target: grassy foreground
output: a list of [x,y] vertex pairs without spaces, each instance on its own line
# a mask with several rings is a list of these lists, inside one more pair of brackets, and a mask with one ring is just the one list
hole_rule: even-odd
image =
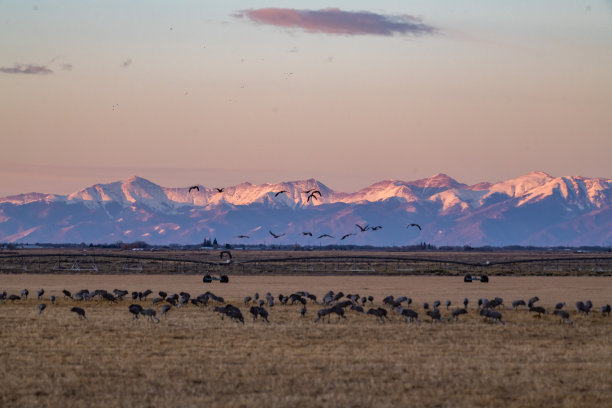
[[[47,300],[47,309],[38,317],[36,299],[0,305],[0,406],[137,406],[149,407],[172,406],[301,406],[306,407],[495,406],[612,406],[612,349],[608,340],[612,337],[612,320],[596,312],[587,318],[572,313],[573,325],[561,324],[555,316],[547,315],[538,320],[526,311],[503,310],[505,325],[484,322],[473,308],[457,322],[429,323],[420,305],[415,307],[424,321],[408,325],[392,314],[389,322],[381,325],[372,317],[348,311],[346,321],[332,316],[331,323],[313,323],[318,305],[309,305],[307,317],[302,319],[299,313],[300,306],[276,306],[270,310],[270,325],[253,321],[239,298],[227,299],[242,309],[246,322],[244,326],[220,317],[212,308],[190,306],[172,310],[156,324],[145,319],[133,320],[127,309],[129,301],[112,304],[101,301],[80,303],[60,298],[54,307]],[[85,307],[88,320],[82,320],[68,310],[73,306]],[[451,313],[443,308],[443,317]]]

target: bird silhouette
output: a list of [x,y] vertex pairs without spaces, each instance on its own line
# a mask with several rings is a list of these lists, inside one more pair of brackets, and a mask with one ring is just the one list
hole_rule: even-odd
[[356,235],[352,233],[348,233],[348,234],[343,235],[341,239],[342,240],[343,240],[349,237],[349,236]]
[[410,227],[416,227],[420,230],[422,230],[421,226],[418,224],[414,223],[410,223],[407,227],[407,228]]
[[314,189],[310,189],[310,190],[305,191],[302,193],[307,194],[307,202],[309,202],[311,198],[317,199],[319,198],[315,195],[318,194],[320,198],[321,196],[321,192],[318,190]]
[[283,190],[279,191],[275,193],[275,197],[276,197],[281,194],[283,193],[287,193],[287,192],[286,190]]
[[72,307],[70,311],[75,313],[81,317],[83,319],[87,320],[87,318],[85,315],[85,310],[81,308],[77,307]]
[[362,231],[360,232],[364,232],[366,231],[370,228],[369,225],[366,224],[365,227],[360,226],[362,225],[357,224],[355,225]]
[[371,229],[371,230],[375,231],[379,229],[382,229],[383,227],[379,225],[374,227],[370,227]]
[[191,191],[195,189],[195,190],[200,191],[199,187],[197,186],[192,186],[190,187],[188,192],[191,193]]
[[314,235],[310,232],[302,232],[302,235],[307,236],[311,236]]
[[216,188],[216,190],[220,193],[224,191],[224,188]]
[[274,233],[271,231],[269,231],[270,235],[271,235],[276,239],[285,235],[284,233],[282,234],[278,234],[278,235]]
[[246,235],[240,235],[236,236],[236,238],[250,238],[250,236]]
[[334,237],[328,234],[323,234],[319,236],[318,235],[317,239],[323,238],[325,237],[334,238]]

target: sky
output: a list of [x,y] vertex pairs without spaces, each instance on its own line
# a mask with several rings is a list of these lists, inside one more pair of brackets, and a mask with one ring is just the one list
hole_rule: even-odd
[[463,183],[496,182],[540,170],[556,176],[612,177],[612,0],[464,0],[297,1],[37,0],[0,0],[0,196],[31,192],[67,194],[93,184],[122,180],[138,175],[166,187],[234,185],[246,181],[257,184],[315,178],[337,191],[352,192],[384,179],[415,180],[443,172]]

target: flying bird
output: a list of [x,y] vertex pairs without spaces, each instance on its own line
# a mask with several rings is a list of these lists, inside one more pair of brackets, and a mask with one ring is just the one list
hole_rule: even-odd
[[224,188],[216,188],[216,190],[220,193],[224,191]]
[[309,202],[311,198],[317,199],[319,198],[315,195],[318,194],[320,198],[321,196],[321,192],[318,190],[314,189],[310,189],[310,190],[305,191],[302,193],[307,194],[307,202]]
[[328,234],[323,234],[319,236],[318,235],[317,239],[323,238],[325,237],[334,238],[334,237]]
[[379,229],[382,229],[383,227],[379,225],[374,227],[370,227],[371,229],[371,230],[375,231]]
[[242,238],[240,239],[245,238],[250,238],[250,236],[246,235],[239,235],[235,237],[238,238]]
[[308,194],[307,201],[308,202],[309,202],[311,198],[315,198],[313,199],[318,200],[317,196],[313,193],[309,195]]
[[302,235],[305,236],[311,236],[314,235],[310,232],[302,232]]
[[197,186],[192,186],[190,187],[188,192],[191,193],[191,191],[195,189],[195,190],[200,191],[199,187],[196,185]]
[[414,223],[410,223],[407,227],[407,228],[410,227],[416,227],[420,230],[422,230],[421,226],[418,224]]
[[364,232],[366,231],[370,228],[369,225],[366,224],[365,227],[360,226],[362,225],[357,224],[355,225],[362,231],[360,232]]
[[287,193],[289,191],[285,190],[280,190],[282,191],[279,191],[275,193],[275,197],[276,197],[281,194],[283,193]]
[[342,236],[341,240],[343,240],[349,237],[349,236],[356,235],[352,233],[347,233],[349,234],[344,234],[346,235]]
[[276,235],[278,234],[276,234],[271,231],[268,232],[276,239],[285,235],[284,233],[282,234]]

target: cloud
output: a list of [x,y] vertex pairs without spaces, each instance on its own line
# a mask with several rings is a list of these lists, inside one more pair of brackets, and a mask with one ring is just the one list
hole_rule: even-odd
[[380,35],[384,36],[403,35],[417,35],[434,34],[436,29],[416,18],[408,15],[387,15],[364,11],[345,11],[335,8],[316,10],[305,10],[274,8],[264,8],[260,9],[249,9],[233,15],[236,19],[246,17],[255,23],[288,28],[301,28],[307,32],[343,35]]
[[132,59],[127,59],[123,61],[121,65],[124,69],[125,68],[129,67],[132,63]]
[[50,74],[54,72],[45,66],[41,65],[29,64],[14,64],[14,67],[0,67],[0,72],[11,74],[26,74],[41,75]]

